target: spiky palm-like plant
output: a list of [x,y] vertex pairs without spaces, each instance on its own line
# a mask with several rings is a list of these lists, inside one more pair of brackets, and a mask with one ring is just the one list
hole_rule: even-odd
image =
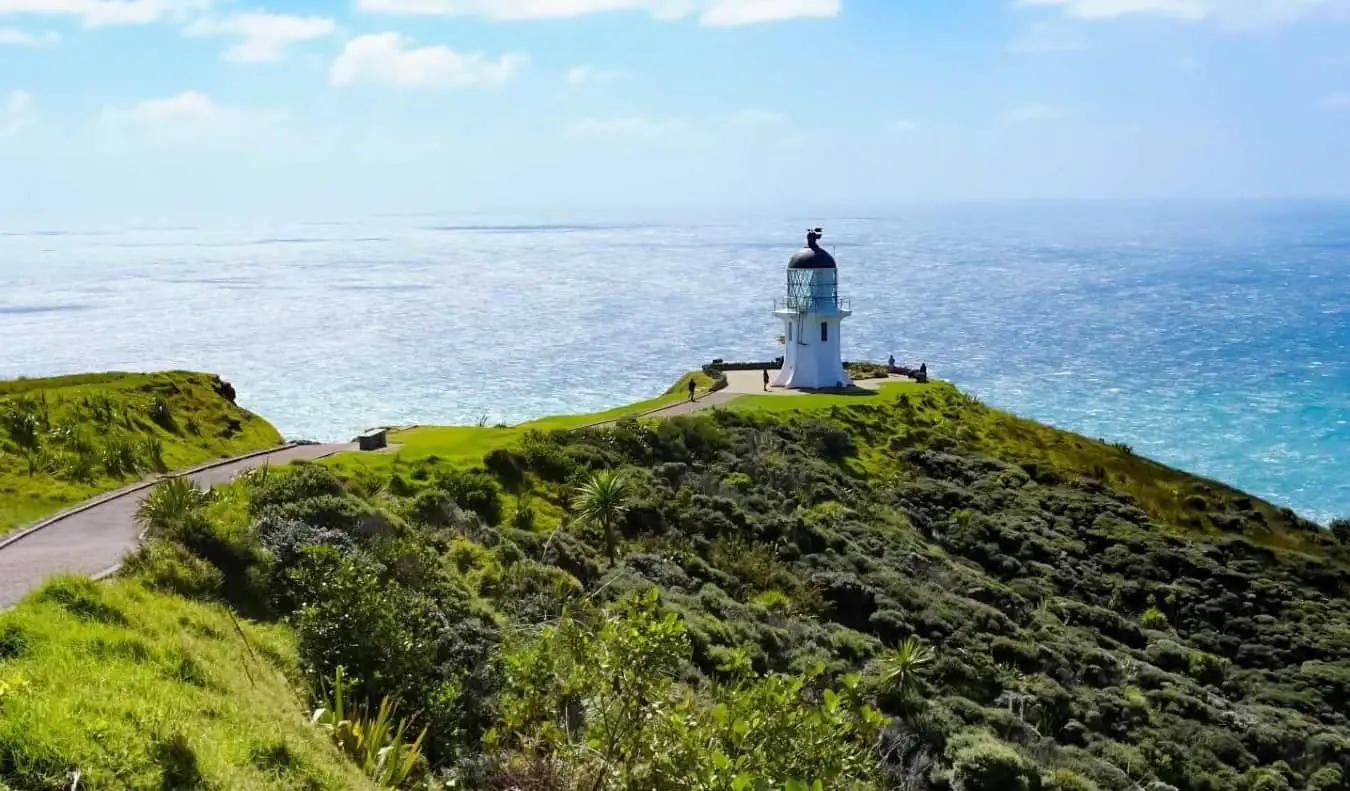
[[427,732],[425,727],[413,741],[407,741],[410,723],[406,718],[395,721],[396,707],[388,696],[383,698],[374,717],[363,707],[351,706],[348,697],[351,688],[341,666],[336,670],[334,687],[311,715],[311,724],[323,729],[332,741],[381,789],[399,789],[416,778],[422,768],[422,752]]
[[599,470],[578,488],[574,504],[578,517],[602,528],[609,562],[614,563],[617,547],[616,527],[618,520],[627,512],[630,493],[629,481],[620,473],[613,470]]
[[135,520],[142,528],[158,531],[164,531],[179,525],[202,509],[210,501],[210,494],[185,475],[167,479],[156,485],[141,502],[135,514]]
[[909,637],[893,652],[881,660],[879,682],[883,688],[895,692],[903,699],[909,698],[916,688],[920,676],[924,671],[936,658],[934,651],[917,637]]

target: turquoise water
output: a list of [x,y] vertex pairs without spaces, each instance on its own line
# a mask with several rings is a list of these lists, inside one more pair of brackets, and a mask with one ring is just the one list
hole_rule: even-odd
[[1142,454],[1240,486],[1321,521],[1350,511],[1350,203],[1254,204],[1036,203],[849,207],[811,216],[788,212],[533,217],[411,216],[125,229],[0,227],[0,378],[107,369],[187,368],[216,371],[234,382],[246,405],[270,418],[290,437],[345,438],[370,425],[392,423],[512,422],[546,414],[595,410],[649,396],[704,359],[769,358],[780,353],[769,305],[782,288],[784,265],[809,225],[821,224],[840,264],[840,288],[856,310],[842,330],[846,357],[919,362],[991,403],[1056,425],[1130,444]]

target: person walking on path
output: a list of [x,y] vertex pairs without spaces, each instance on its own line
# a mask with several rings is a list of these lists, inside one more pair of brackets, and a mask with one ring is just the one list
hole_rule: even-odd
[[763,389],[766,393],[771,379],[767,368],[763,370],[763,375],[762,379],[763,383]]
[[688,384],[688,389],[690,403],[695,401],[695,394],[696,384],[693,378],[691,378]]

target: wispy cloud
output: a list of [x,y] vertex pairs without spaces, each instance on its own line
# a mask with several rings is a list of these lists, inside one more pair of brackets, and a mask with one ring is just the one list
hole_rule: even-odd
[[1000,119],[1005,123],[1017,125],[1053,121],[1068,117],[1071,113],[1069,109],[1061,106],[1041,103],[1034,103],[1013,108],[1005,112]]
[[740,111],[732,115],[728,121],[734,126],[741,127],[769,127],[780,126],[786,122],[786,118],[782,113],[754,108],[748,108]]
[[127,106],[106,109],[98,120],[98,125],[111,140],[118,140],[135,145],[168,145],[191,148],[221,144],[232,144],[279,130],[288,119],[284,113],[222,105],[205,93],[197,90],[188,90],[168,97],[144,99]]
[[176,127],[212,127],[233,126],[247,122],[262,121],[275,115],[222,106],[205,93],[193,89],[166,98],[141,100],[126,108],[108,110],[104,116],[106,120],[149,126]]
[[361,35],[348,41],[330,69],[330,83],[339,86],[368,83],[405,87],[446,87],[476,85],[499,85],[510,81],[530,62],[527,56],[520,54],[507,54],[494,58],[475,53],[460,53],[444,46],[413,47],[408,40],[395,32]]
[[0,140],[13,136],[28,126],[33,122],[33,109],[34,100],[32,95],[26,91],[20,90],[14,90],[0,104]]
[[1069,52],[1085,49],[1085,44],[1078,32],[1061,25],[1039,22],[1028,27],[1008,45],[1008,51],[1019,54],[1039,54]]
[[252,63],[277,61],[283,58],[290,44],[326,37],[334,32],[336,25],[333,19],[325,17],[309,17],[261,12],[252,12],[219,19],[203,18],[196,20],[183,30],[186,36],[214,36],[233,37],[240,39],[222,54],[229,61]]
[[1331,94],[1324,98],[1322,104],[1326,109],[1333,110],[1350,110],[1350,92],[1338,92]]
[[712,26],[731,26],[773,22],[804,18],[831,18],[841,13],[843,0],[357,0],[360,11],[452,17],[475,16],[495,20],[560,19],[607,12],[628,11],[646,12],[658,20],[670,21],[696,17],[702,24]]
[[903,119],[894,122],[890,126],[891,131],[902,134],[912,132],[919,128],[919,122],[908,119]]
[[20,14],[76,17],[87,27],[146,24],[166,20],[185,20],[189,14],[206,9],[210,4],[210,0],[0,0],[0,14]]
[[592,84],[603,84],[615,82],[624,76],[622,72],[597,68],[589,65],[581,65],[569,69],[565,77],[566,81],[571,85]]
[[31,47],[48,46],[53,45],[61,41],[61,35],[55,31],[46,31],[37,33],[15,28],[0,28],[0,46],[10,45]]
[[1320,16],[1350,20],[1350,5],[1343,0],[1014,0],[1017,6],[1058,8],[1068,17],[1085,20],[1105,20],[1135,15],[1163,17],[1190,23],[1211,22],[1234,27],[1250,27],[1292,22]]
[[628,116],[624,117],[601,119],[587,119],[567,126],[563,131],[564,136],[576,138],[620,138],[653,140],[658,139],[688,137],[694,130],[693,124],[685,118],[651,118],[643,116]]

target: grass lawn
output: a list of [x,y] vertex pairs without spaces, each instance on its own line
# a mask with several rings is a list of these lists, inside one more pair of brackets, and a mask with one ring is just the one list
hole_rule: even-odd
[[72,772],[82,772],[79,788],[160,789],[179,788],[266,789],[372,789],[368,781],[330,745],[321,731],[310,726],[290,680],[298,674],[293,639],[285,628],[234,621],[226,609],[152,592],[133,582],[94,583],[78,578],[57,578],[0,618],[0,789],[72,788]]
[[[154,472],[184,468],[277,445],[283,440],[272,425],[227,400],[222,383],[210,374],[180,372],[144,374],[111,373],[0,382],[0,536],[100,493],[131,484]],[[29,419],[33,437],[27,448],[19,437]]]
[[740,412],[783,415],[787,413],[826,410],[836,407],[877,406],[890,403],[903,393],[921,395],[938,386],[936,382],[921,383],[896,381],[883,384],[878,391],[864,394],[744,395],[730,402],[724,407]]
[[700,389],[706,389],[712,382],[702,372],[693,372],[685,375],[663,394],[654,398],[596,413],[553,416],[507,427],[477,426],[424,426],[389,434],[389,443],[399,446],[389,453],[346,453],[332,457],[324,462],[340,471],[351,472],[358,470],[385,470],[393,467],[396,458],[400,461],[414,461],[433,457],[454,464],[476,465],[490,451],[515,444],[529,432],[576,428],[591,424],[639,415],[687,399],[687,382],[693,378]]

